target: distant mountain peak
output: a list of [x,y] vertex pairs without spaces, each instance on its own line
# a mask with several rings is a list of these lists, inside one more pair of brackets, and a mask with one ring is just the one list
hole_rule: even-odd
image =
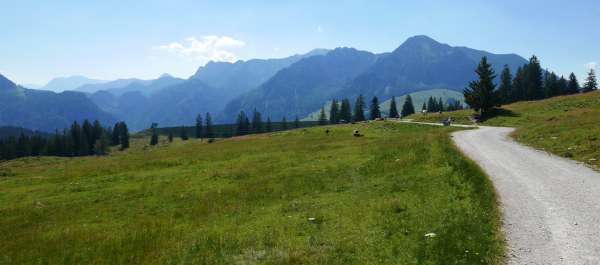
[[160,75],[159,79],[166,78],[173,78],[173,76],[167,73],[162,73],[164,74]]
[[433,49],[446,48],[450,48],[450,46],[446,44],[441,43],[425,35],[418,35],[409,38],[396,49],[396,51],[401,50],[413,50]]
[[1,73],[0,76],[0,90],[8,89],[12,89],[17,86],[16,85],[16,84],[2,75]]

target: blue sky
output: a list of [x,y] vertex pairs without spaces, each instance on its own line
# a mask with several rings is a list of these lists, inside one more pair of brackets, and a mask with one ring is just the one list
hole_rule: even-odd
[[439,41],[455,46],[466,46],[498,53],[516,53],[527,58],[533,54],[538,55],[544,67],[565,75],[573,71],[582,80],[589,67],[600,61],[600,5],[595,1],[408,1],[200,1],[29,1],[0,0],[1,11],[0,22],[0,73],[21,84],[44,84],[53,77],[79,75],[102,79],[112,79],[129,77],[154,78],[165,72],[182,77],[187,77],[208,60],[227,60],[282,57],[297,53],[303,53],[315,48],[330,48],[345,46],[376,52],[391,51],[410,36],[425,34]]

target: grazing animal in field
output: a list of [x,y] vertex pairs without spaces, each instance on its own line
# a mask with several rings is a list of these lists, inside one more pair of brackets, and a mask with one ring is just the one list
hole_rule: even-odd
[[363,135],[359,133],[359,131],[358,130],[354,130],[353,132],[353,136],[358,137],[362,137]]

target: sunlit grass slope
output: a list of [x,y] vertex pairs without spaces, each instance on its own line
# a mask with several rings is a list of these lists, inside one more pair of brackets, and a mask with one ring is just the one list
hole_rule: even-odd
[[[518,128],[513,136],[519,141],[537,148],[546,150],[559,155],[585,162],[600,170],[600,91],[590,93],[558,97],[537,101],[520,102],[505,106],[501,114],[482,122],[483,125],[502,126],[509,126]],[[468,110],[450,112],[441,114],[415,115],[410,117],[416,120],[429,121],[438,121],[450,116],[455,120],[462,123],[468,123],[472,111]]]
[[[490,182],[473,163],[464,159],[452,146],[447,133],[454,129],[383,122],[320,127],[229,139],[209,143],[196,140],[164,142],[155,147],[146,147],[147,139],[136,139],[131,149],[104,157],[64,158],[30,158],[0,163],[0,264],[490,264],[498,263],[503,251],[495,198]],[[353,129],[359,129],[365,137],[352,137]],[[323,133],[327,127],[331,130],[330,136]]]

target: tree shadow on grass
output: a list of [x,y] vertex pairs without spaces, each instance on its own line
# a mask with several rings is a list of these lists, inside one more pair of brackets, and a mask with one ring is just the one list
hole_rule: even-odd
[[510,110],[505,109],[501,108],[494,108],[493,110],[480,117],[475,117],[477,118],[479,122],[483,122],[489,119],[497,117],[520,117],[521,115]]

